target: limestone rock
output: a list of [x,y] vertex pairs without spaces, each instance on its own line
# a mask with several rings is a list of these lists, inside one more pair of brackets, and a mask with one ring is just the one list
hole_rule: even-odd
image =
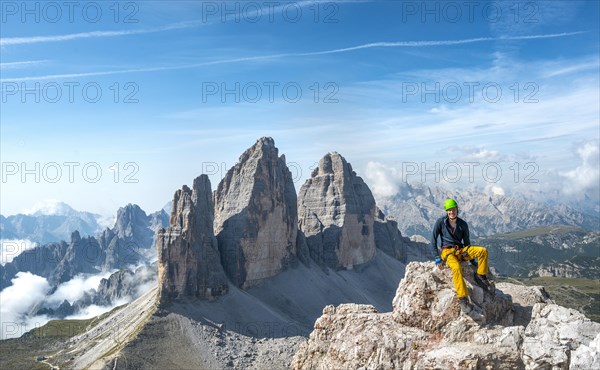
[[134,273],[129,270],[120,270],[110,275],[109,279],[102,279],[99,284],[97,291],[97,304],[110,305],[117,301],[119,298],[124,296],[132,290],[131,283],[133,280]]
[[[450,268],[438,269],[433,262],[412,262],[407,265],[405,277],[399,284],[393,303],[395,320],[402,324],[421,328],[427,331],[437,331],[450,324],[462,323],[456,320],[460,315],[460,310],[452,282],[452,276]],[[482,289],[473,282],[472,276],[473,272],[470,265],[463,263],[463,271],[470,297],[475,309],[471,316],[472,320],[467,321],[458,331],[464,333],[478,324],[500,323],[508,326],[513,323],[512,303],[511,298],[498,291],[495,297],[485,294]],[[456,330],[449,326],[449,333]]]
[[597,343],[597,338],[600,333],[600,324],[591,321],[578,311],[553,304],[544,304],[536,303],[533,307],[531,321],[524,332],[523,357],[526,368],[530,369],[543,368],[551,368],[555,369],[569,368],[572,351],[576,351],[583,345],[582,349],[576,355],[578,361],[586,357],[598,359]]
[[124,207],[120,207],[117,213],[116,221],[113,230],[118,237],[129,242],[134,244],[138,248],[148,248],[152,247],[154,234],[150,227],[152,222],[156,222],[153,217],[149,216],[136,204],[128,204]]
[[332,268],[340,268],[349,269],[356,265],[366,263],[374,257],[376,249],[374,230],[374,221],[376,214],[376,206],[372,193],[362,179],[356,175],[351,166],[342,156],[334,152],[326,155],[320,160],[319,165],[300,189],[298,200],[299,227],[305,236],[311,257],[319,263]]
[[297,198],[292,176],[286,164],[284,155],[280,156],[272,138],[265,138],[259,140],[241,155],[237,164],[229,170],[219,185],[214,195],[215,208],[214,232],[217,237],[223,266],[230,280],[238,286],[245,288],[258,284],[262,280],[276,275],[283,271],[289,263],[295,259],[298,228],[297,223]]
[[177,190],[174,197],[170,219],[170,226],[166,229],[159,230],[157,234],[159,295],[161,303],[166,303],[173,299],[189,296],[208,299],[224,294],[228,291],[227,279],[220,263],[220,258],[216,239],[213,233],[213,206],[210,182],[206,175],[202,175],[194,180],[192,189],[184,185],[181,190]]
[[550,299],[549,295],[542,286],[523,286],[506,283],[498,283],[495,288],[510,296],[513,302],[514,314],[514,324],[517,325],[527,326],[531,320],[532,310],[535,303],[554,303],[554,301]]
[[[94,237],[81,237],[78,231],[74,231],[71,235],[71,241],[64,252],[64,256],[57,265],[53,275],[49,280],[62,283],[70,280],[79,273],[98,273],[97,267],[105,255],[97,241]],[[47,261],[49,258],[45,256]]]
[[315,330],[311,333],[308,341],[302,344],[293,359],[291,365],[292,369],[396,369],[403,368],[403,363],[411,361],[411,351],[416,345],[416,341],[423,341],[427,338],[428,334],[416,328],[400,327],[391,319],[390,314],[378,314],[374,307],[369,305],[343,304],[335,308],[331,305],[325,307],[322,316],[315,322]]
[[103,264],[103,270],[108,271],[115,268],[122,269],[127,268],[131,265],[136,265],[145,260],[153,260],[155,256],[154,252],[151,248],[155,245],[155,235],[158,230],[169,225],[168,218],[163,210],[148,216],[137,204],[128,204],[118,209],[115,225],[112,229],[105,229],[99,236],[99,244],[105,251],[106,257]]
[[[540,288],[503,284],[498,287],[507,290],[506,294],[497,289],[496,297],[480,296],[472,284],[468,283],[471,298],[476,308],[473,316],[459,313],[449,271],[438,270],[432,262],[424,263],[411,262],[407,267],[405,278],[400,282],[391,312],[379,314],[371,305],[344,304],[337,307],[327,306],[318,320],[308,340],[300,346],[292,362],[292,369],[542,369],[586,369],[597,368],[600,360],[600,324],[591,322],[578,312],[551,303]],[[531,321],[527,327],[512,324],[512,296],[524,307],[532,308]]]
[[575,351],[571,352],[571,359],[570,368],[573,369],[600,369],[600,332],[589,345],[581,344]]
[[408,238],[404,238],[398,228],[398,223],[394,220],[384,215],[382,211],[378,209],[376,213],[376,217],[374,221],[374,234],[376,247],[389,255],[405,263],[407,259],[407,247],[411,242]]

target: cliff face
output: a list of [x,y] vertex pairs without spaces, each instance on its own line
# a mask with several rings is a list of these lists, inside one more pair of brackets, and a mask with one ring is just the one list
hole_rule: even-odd
[[356,175],[351,166],[342,156],[334,152],[326,155],[320,160],[319,165],[313,172],[311,176],[301,188],[298,197],[299,226],[305,237],[312,258],[317,262],[333,268],[342,268],[346,269],[368,262],[374,257],[376,248],[374,230],[374,221],[376,214],[375,201],[371,192],[362,179]]
[[158,231],[157,237],[158,261],[158,281],[160,302],[165,303],[184,296],[189,296],[207,299],[211,299],[228,291],[227,279],[220,263],[220,258],[216,239],[213,232],[213,205],[210,181],[206,175],[202,175],[194,180],[192,189],[186,186],[176,192],[173,201],[169,227]]
[[600,368],[600,324],[592,322],[579,312],[553,304],[541,287],[528,287],[509,284],[498,284],[495,298],[486,294],[467,277],[470,296],[475,308],[469,315],[461,313],[454,293],[449,269],[438,270],[432,262],[423,263],[411,262],[407,267],[405,277],[398,286],[392,312],[379,314],[371,305],[343,304],[337,307],[327,306],[316,323],[308,341],[302,344],[292,362],[292,369],[313,369],[328,368],[351,369],[357,368],[372,369],[405,368],[425,369],[434,368],[489,368],[532,369],[536,368],[579,369]]
[[374,221],[374,234],[376,247],[380,250],[397,259],[403,262],[406,262],[408,257],[408,250],[413,243],[407,238],[403,237],[398,227],[398,223],[394,220],[385,216],[381,210],[377,209],[376,217]]
[[176,192],[173,202],[169,228],[159,230],[156,237],[159,254],[159,285],[162,299],[168,300],[182,296],[213,297],[227,292],[227,280],[237,286],[245,289],[255,286],[265,279],[278,275],[297,259],[308,266],[315,260],[321,266],[336,269],[348,269],[373,261],[377,248],[398,260],[406,261],[407,252],[414,244],[400,234],[396,222],[387,218],[377,208],[372,194],[368,187],[341,155],[333,152],[324,156],[311,178],[304,184],[297,199],[292,177],[283,155],[279,155],[272,138],[263,137],[240,156],[238,163],[228,171],[212,196],[207,176],[197,177],[192,190],[185,186]]
[[215,205],[215,214],[214,231],[217,238],[223,266],[228,277],[235,285],[245,288],[253,286],[265,279],[279,274],[296,255],[297,223],[297,199],[291,173],[287,167],[284,156],[279,156],[272,138],[262,138],[240,156],[238,163],[230,169],[219,185],[214,195]]

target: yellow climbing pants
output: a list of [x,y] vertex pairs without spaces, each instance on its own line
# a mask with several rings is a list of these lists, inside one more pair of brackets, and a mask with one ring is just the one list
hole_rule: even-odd
[[451,268],[453,281],[458,297],[460,298],[468,296],[468,291],[462,273],[461,261],[468,261],[476,258],[478,263],[477,274],[486,275],[488,271],[488,252],[485,247],[477,246],[469,246],[461,249],[447,248],[442,249],[441,254],[441,259]]

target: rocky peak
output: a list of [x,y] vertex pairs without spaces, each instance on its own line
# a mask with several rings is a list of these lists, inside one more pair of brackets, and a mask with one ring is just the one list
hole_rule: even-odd
[[167,227],[169,226],[169,222],[170,214],[168,213],[163,209],[160,210],[155,212],[149,215],[150,220],[149,221],[149,228],[155,232],[159,229],[162,228]]
[[215,203],[214,231],[217,237],[223,266],[228,276],[237,286],[249,287],[258,283],[263,279],[279,274],[296,255],[297,221],[297,198],[291,174],[286,164],[284,155],[280,156],[272,138],[263,137],[241,155],[238,163],[229,170],[219,185],[214,195]]
[[121,207],[117,212],[117,217],[113,230],[118,237],[129,242],[135,243],[138,248],[150,248],[153,244],[153,233],[150,227],[150,218],[137,204],[127,204],[125,207]]
[[204,299],[211,299],[228,291],[227,279],[220,263],[220,258],[216,239],[213,232],[213,213],[214,209],[210,182],[207,175],[201,175],[194,180],[192,189],[184,185],[181,189],[176,191],[173,200],[169,227],[158,231],[157,235],[159,290],[160,300],[163,304],[175,299],[188,296]]
[[79,273],[98,273],[98,269],[105,257],[104,252],[98,242],[94,237],[89,237],[81,238],[79,232],[74,231],[71,236],[71,241],[64,250],[64,254],[55,256],[59,261],[49,280],[53,282],[64,282],[68,281],[74,276]]
[[315,324],[308,340],[301,345],[292,362],[292,369],[337,368],[341,369],[434,368],[452,368],[577,369],[600,368],[600,324],[591,321],[577,311],[554,304],[540,287],[529,287],[504,283],[497,286],[496,295],[492,297],[472,282],[470,267],[464,266],[470,296],[475,308],[469,315],[460,312],[456,295],[452,288],[452,278],[450,269],[437,270],[433,262],[412,262],[407,265],[405,278],[400,282],[394,299],[392,312],[378,313],[374,307],[369,305],[343,304],[337,307],[327,306]]
[[370,261],[375,255],[374,221],[376,214],[376,207],[374,198],[369,188],[364,182],[352,169],[351,165],[337,152],[327,153],[320,161],[319,165],[312,173],[300,190],[298,198],[299,227],[304,234],[312,258],[320,263],[333,268],[349,268]]
[[77,231],[73,231],[71,234],[71,244],[74,244],[81,243],[81,239],[82,240],[79,232]]

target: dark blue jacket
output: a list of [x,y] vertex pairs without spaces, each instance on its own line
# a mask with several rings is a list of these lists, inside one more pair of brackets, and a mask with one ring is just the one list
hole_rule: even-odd
[[457,217],[457,223],[455,231],[453,235],[449,222],[448,216],[443,216],[436,221],[433,230],[431,242],[431,247],[435,257],[440,257],[440,252],[437,246],[437,240],[441,235],[441,247],[458,245],[462,247],[470,245],[470,238],[468,225],[465,221]]

